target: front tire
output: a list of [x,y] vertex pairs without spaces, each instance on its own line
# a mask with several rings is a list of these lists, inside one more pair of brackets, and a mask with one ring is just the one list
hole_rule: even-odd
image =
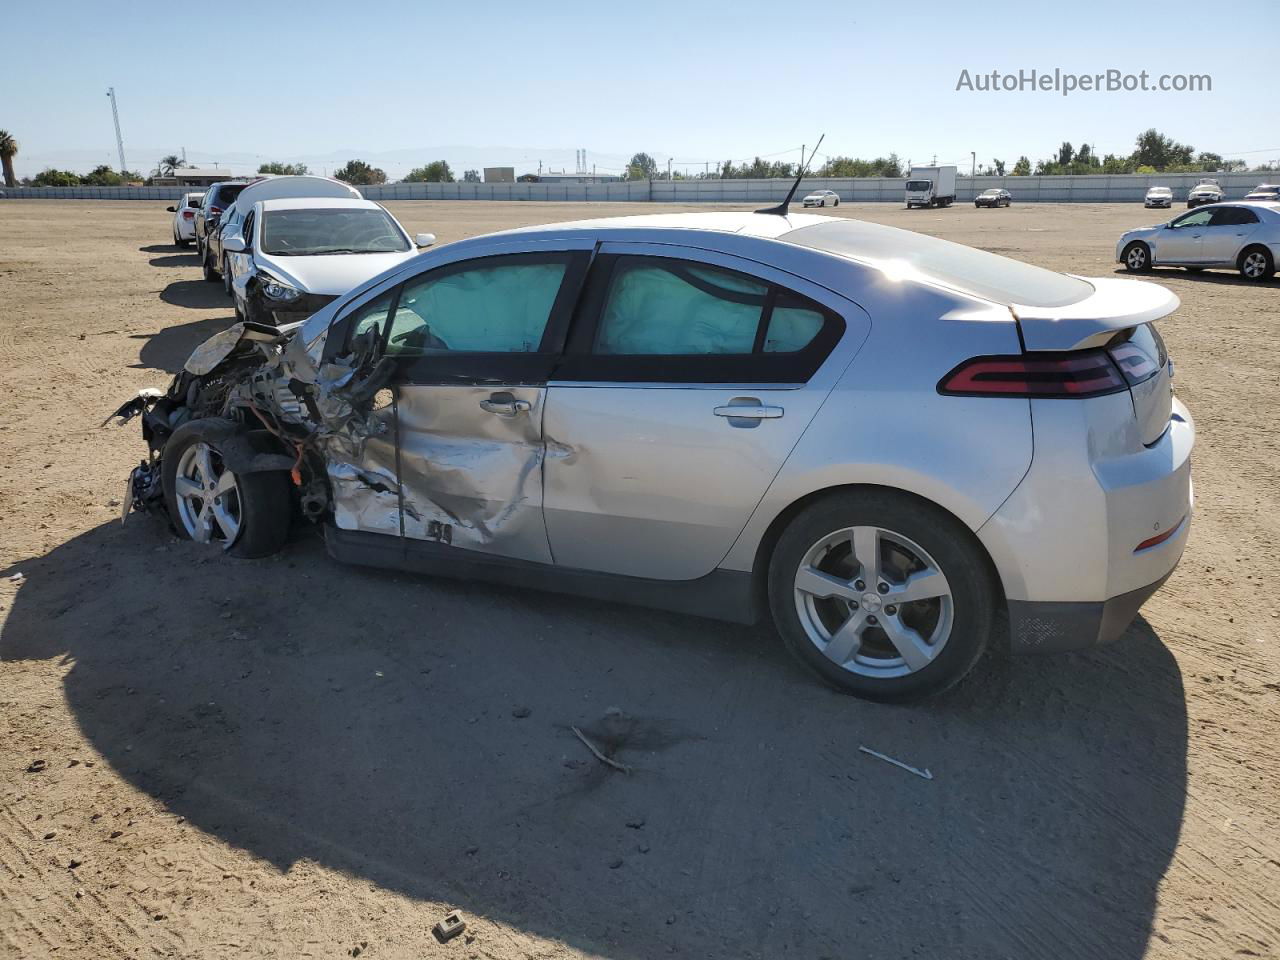
[[1141,241],[1134,241],[1127,245],[1122,253],[1122,258],[1127,272],[1149,272],[1151,268],[1151,254],[1149,246]]
[[886,489],[828,495],[805,508],[788,524],[774,548],[769,567],[769,602],[776,627],[793,656],[835,688],[862,698],[885,702],[907,702],[936,694],[954,685],[970,671],[985,649],[995,614],[995,581],[987,559],[968,529],[945,511],[907,495]]
[[213,267],[212,260],[207,250],[202,259],[203,278],[206,282],[215,283],[220,279]]
[[1274,258],[1267,248],[1260,246],[1247,247],[1242,253],[1238,261],[1238,267],[1241,274],[1245,279],[1257,282],[1265,281],[1271,277],[1275,271]]
[[183,426],[173,434],[164,449],[162,479],[167,508],[174,527],[180,537],[221,546],[229,555],[241,558],[261,558],[278,552],[286,543],[291,519],[291,507],[288,474],[281,471],[254,472],[237,475],[224,463],[217,441],[210,439],[203,428],[209,422],[197,420]]

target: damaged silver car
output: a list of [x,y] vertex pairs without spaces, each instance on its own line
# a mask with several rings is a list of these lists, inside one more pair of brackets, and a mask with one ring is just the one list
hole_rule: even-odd
[[148,391],[120,408],[121,419],[140,416],[150,455],[131,475],[126,508],[163,510],[180,534],[252,558],[281,549],[297,512],[321,525],[331,556],[356,563],[590,595],[750,623],[767,613],[799,660],[841,689],[878,700],[908,700],[949,687],[976,663],[1003,608],[1015,649],[1046,651],[1086,647],[1117,636],[1178,563],[1191,524],[1191,417],[1171,393],[1171,364],[1152,322],[1176,310],[1178,299],[1159,285],[1112,278],[1084,280],[895,228],[821,216],[720,213],[639,217],[533,227],[454,243],[425,253],[356,288],[298,325],[279,328],[242,321],[200,346],[165,392]]

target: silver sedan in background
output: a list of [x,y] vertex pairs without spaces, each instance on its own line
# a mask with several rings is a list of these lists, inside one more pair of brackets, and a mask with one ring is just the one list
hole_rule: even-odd
[[1007,610],[1013,647],[1037,652],[1084,648],[1117,637],[1177,564],[1190,531],[1192,418],[1171,392],[1171,364],[1153,323],[1177,309],[1178,298],[1155,283],[1071,277],[929,236],[856,220],[772,212],[641,216],[530,227],[444,245],[388,270],[288,329],[240,323],[201,346],[166,391],[148,392],[121,407],[120,416],[141,415],[152,457],[131,475],[127,506],[165,511],[180,534],[252,558],[284,547],[295,509],[322,527],[331,556],[356,563],[590,595],[749,623],[767,615],[797,659],[838,689],[876,700],[908,701],[950,687],[976,664]]
[[1280,202],[1240,202],[1202,207],[1185,213],[1166,223],[1128,231],[1117,241],[1116,258],[1131,272],[1144,272],[1159,266],[1180,266],[1194,272],[1208,268],[1235,269],[1248,280],[1263,281],[1273,276],[1280,251]]

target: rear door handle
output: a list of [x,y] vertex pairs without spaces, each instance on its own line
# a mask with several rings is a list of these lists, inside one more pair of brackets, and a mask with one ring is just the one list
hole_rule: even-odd
[[521,413],[530,411],[533,405],[527,400],[514,398],[509,392],[493,393],[489,398],[483,399],[479,402],[480,407],[487,412],[500,416],[508,418],[514,417]]
[[783,407],[764,404],[756,397],[736,397],[731,400],[729,404],[715,407],[712,412],[717,416],[727,418],[731,426],[745,428],[757,428],[762,420],[781,418],[784,414]]

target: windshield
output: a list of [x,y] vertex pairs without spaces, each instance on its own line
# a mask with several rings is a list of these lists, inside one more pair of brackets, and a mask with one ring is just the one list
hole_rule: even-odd
[[906,184],[906,189],[913,191],[925,191],[931,189],[932,181],[928,180],[909,180]]
[[409,249],[408,241],[389,215],[382,209],[319,208],[266,211],[262,226],[262,252],[277,256],[297,256],[401,252]]
[[983,192],[982,196],[998,196],[1000,192],[1000,188],[993,188],[987,190]]

